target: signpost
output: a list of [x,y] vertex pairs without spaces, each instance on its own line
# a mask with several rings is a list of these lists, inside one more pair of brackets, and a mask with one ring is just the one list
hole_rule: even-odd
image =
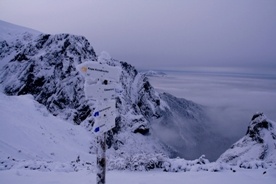
[[91,84],[85,83],[86,88],[85,86],[84,90],[87,99],[91,99],[95,101],[98,101],[100,99],[111,99],[115,97],[116,95],[116,89],[117,83],[109,81],[108,80],[108,85],[107,85],[100,83],[93,83]]
[[78,70],[81,71],[81,72],[84,77],[88,77],[92,79],[101,79],[99,80],[109,79],[118,82],[120,78],[121,72],[118,72],[119,68],[114,66],[110,66],[106,64],[96,62],[90,61],[92,62],[87,61],[89,62],[85,62],[79,65],[78,66]]
[[90,100],[96,101],[96,108],[93,115],[95,121],[93,127],[93,131],[97,136],[97,184],[105,184],[106,162],[105,154],[106,146],[106,132],[110,130],[115,127],[116,109],[116,100],[114,99],[116,96],[116,92],[121,91],[117,89],[117,88],[121,73],[121,69],[114,66],[110,66],[106,64],[103,57],[99,57],[99,62],[85,62],[77,66],[78,71],[85,77],[85,81],[84,90],[86,98]]
[[102,134],[115,127],[116,109],[116,100],[110,100],[106,102],[108,103],[99,103],[97,106],[96,110],[95,110],[93,115],[95,119],[95,123],[93,127],[93,129],[94,133],[98,135]]

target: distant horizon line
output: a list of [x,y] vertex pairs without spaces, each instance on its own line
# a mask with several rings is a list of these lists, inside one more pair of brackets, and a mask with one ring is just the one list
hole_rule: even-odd
[[145,69],[137,70],[141,72],[152,71],[161,72],[167,74],[173,73],[182,74],[196,74],[214,76],[218,76],[239,77],[254,78],[269,79],[276,80],[276,68],[257,68],[237,67],[187,67],[183,68],[170,68],[166,69],[162,68],[156,69]]
[[191,70],[200,71],[221,71],[219,72],[226,71],[226,72],[233,71],[246,71],[250,72],[261,71],[272,72],[276,72],[276,68],[267,66],[263,67],[256,67],[238,66],[198,66],[180,67],[150,67],[148,68],[144,67],[138,68],[140,67],[133,66],[139,71],[159,71],[163,70],[164,71],[193,71]]

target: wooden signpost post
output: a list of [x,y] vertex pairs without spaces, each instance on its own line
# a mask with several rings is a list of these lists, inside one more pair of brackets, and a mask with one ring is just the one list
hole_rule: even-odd
[[92,100],[96,103],[96,108],[93,115],[95,121],[93,127],[93,131],[97,136],[97,184],[105,184],[106,162],[105,152],[106,150],[106,132],[110,130],[115,127],[116,109],[116,100],[114,99],[116,96],[117,88],[121,73],[121,69],[118,67],[108,65],[104,62],[101,63],[101,61],[97,62],[92,61],[90,62],[85,62],[77,66],[79,71],[85,78],[84,92],[87,99]]

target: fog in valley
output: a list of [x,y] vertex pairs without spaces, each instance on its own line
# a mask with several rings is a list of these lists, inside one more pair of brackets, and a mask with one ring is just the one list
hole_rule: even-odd
[[276,72],[271,70],[257,71],[240,69],[218,68],[198,68],[194,69],[188,69],[180,71],[161,71],[167,74],[165,77],[150,77],[150,82],[158,91],[170,93],[180,98],[184,98],[205,106],[208,110],[208,114],[212,120],[211,125],[216,131],[231,139],[229,141],[233,143],[245,135],[248,126],[252,117],[255,112],[263,112],[270,120],[276,120],[276,115],[275,111],[276,107]]

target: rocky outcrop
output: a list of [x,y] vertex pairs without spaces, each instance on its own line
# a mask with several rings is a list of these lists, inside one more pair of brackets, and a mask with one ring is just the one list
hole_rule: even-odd
[[87,40],[83,37],[66,34],[54,35],[41,34],[33,40],[30,40],[27,44],[21,45],[19,40],[11,43],[4,49],[7,56],[12,53],[14,48],[20,48],[11,59],[3,68],[1,73],[0,82],[4,87],[4,93],[11,95],[15,95],[32,94],[38,102],[44,104],[51,113],[73,121],[78,124],[79,124],[89,115],[91,111],[85,102],[83,91],[83,78],[78,73],[75,66],[85,60],[96,60],[96,56],[94,51]]
[[270,120],[262,113],[255,113],[252,118],[245,136],[237,142],[231,146],[232,147],[222,154],[218,160],[220,162],[225,162],[234,165],[238,165],[241,167],[253,167],[253,165],[264,164],[262,163],[271,164],[276,162],[276,131],[275,129],[276,123]]

